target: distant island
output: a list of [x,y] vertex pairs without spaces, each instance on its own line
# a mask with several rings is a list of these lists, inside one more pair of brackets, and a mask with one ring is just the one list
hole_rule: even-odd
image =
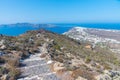
[[68,31],[69,30],[74,27],[78,26],[86,28],[90,28],[101,29],[105,29],[116,30],[120,30],[120,23],[63,23],[49,24],[39,24],[25,23],[17,23],[15,24],[6,24],[0,25],[0,34],[3,34],[13,36],[17,36],[26,32],[26,31],[33,30],[37,30],[42,28],[43,29],[51,31],[56,33],[61,34]]

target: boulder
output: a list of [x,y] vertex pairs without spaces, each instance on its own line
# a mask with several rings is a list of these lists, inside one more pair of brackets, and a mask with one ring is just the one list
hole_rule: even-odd
[[36,36],[37,38],[41,37],[41,34],[39,32]]
[[74,80],[88,80],[80,76],[76,79]]
[[0,78],[0,80],[8,80],[8,75],[6,74],[4,75]]
[[61,70],[65,70],[64,64],[59,62],[55,62],[57,63],[54,63],[53,67],[55,72],[57,72]]
[[54,61],[50,60],[46,63],[48,64],[52,64],[53,62]]
[[41,53],[40,58],[45,58],[47,54],[45,53]]
[[1,40],[0,42],[0,46],[4,44],[5,40]]
[[1,45],[0,48],[0,49],[4,50],[2,49],[6,49],[6,46],[5,45]]

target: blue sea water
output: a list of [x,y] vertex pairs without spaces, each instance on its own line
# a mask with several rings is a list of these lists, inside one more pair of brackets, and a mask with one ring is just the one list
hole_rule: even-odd
[[20,27],[11,27],[7,26],[5,27],[0,27],[0,34],[2,34],[12,36],[16,36],[24,33],[29,30],[35,30],[35,28],[26,26]]
[[0,26],[0,34],[8,35],[12,36],[16,36],[24,33],[29,30],[37,30],[41,28],[43,28],[50,31],[60,34],[61,34],[67,31],[72,28],[77,26],[89,28],[105,29],[107,29],[120,30],[120,24],[119,23],[115,23],[114,24],[112,23],[111,23],[107,24],[109,23],[105,24],[106,23],[102,24],[104,23],[100,24],[96,23],[97,24],[90,24],[86,23],[88,24],[53,24],[56,26],[52,27],[45,26],[37,28],[39,27],[25,26],[21,25],[23,26],[12,26],[12,27],[8,25],[4,26]]

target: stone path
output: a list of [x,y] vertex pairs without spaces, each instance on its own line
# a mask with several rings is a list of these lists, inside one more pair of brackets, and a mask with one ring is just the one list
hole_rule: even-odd
[[[41,58],[40,57],[40,53],[36,53],[38,54],[33,55],[32,54],[29,58],[22,61],[22,65],[23,64],[25,65],[20,68],[22,72],[22,73],[19,79],[17,80],[61,80],[57,78],[55,74],[56,73],[51,72],[47,63],[45,59]],[[44,50],[44,46],[40,48],[42,49],[41,52],[44,52],[45,48]]]

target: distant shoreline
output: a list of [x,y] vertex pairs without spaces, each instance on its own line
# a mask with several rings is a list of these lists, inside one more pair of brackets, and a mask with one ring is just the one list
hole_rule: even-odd
[[98,23],[92,24],[94,23],[90,24],[85,23],[87,24],[83,23],[85,24],[73,24],[75,23],[71,24],[73,23],[69,24],[38,24],[24,23],[18,23],[16,24],[12,24],[0,25],[0,34],[12,36],[17,36],[26,32],[27,31],[32,30],[36,30],[42,28],[43,28],[50,31],[60,34],[61,34],[68,31],[69,30],[74,27],[80,26],[82,28],[95,29],[99,30],[114,31],[120,31],[120,23],[109,23],[111,24],[108,23],[104,24],[106,23],[101,24],[103,23],[99,24],[101,23],[96,24]]

